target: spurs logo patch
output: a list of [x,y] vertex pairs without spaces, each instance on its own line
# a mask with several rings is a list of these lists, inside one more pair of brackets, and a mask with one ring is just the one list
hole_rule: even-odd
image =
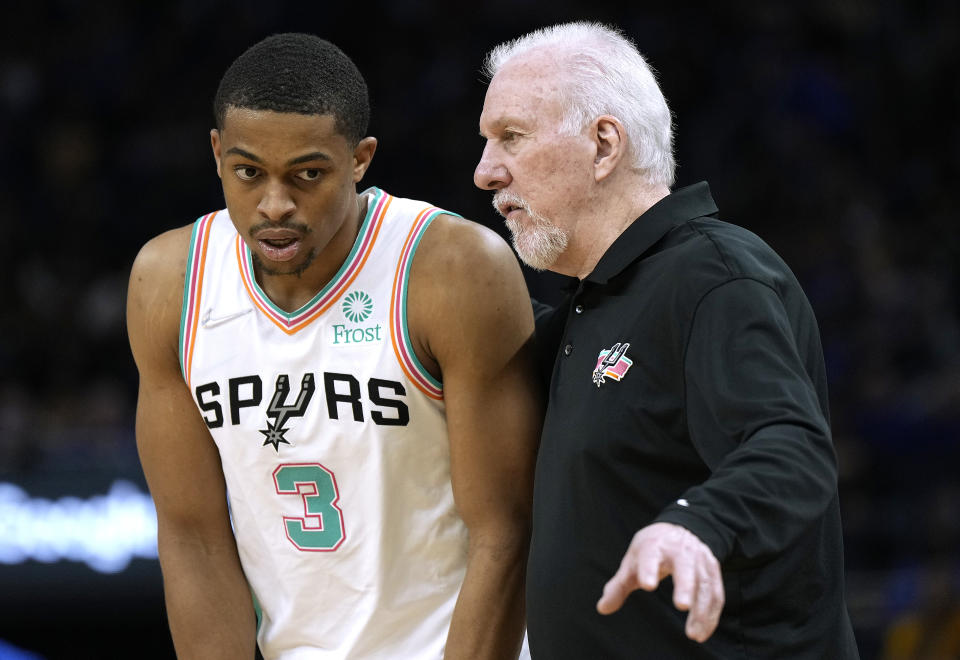
[[605,349],[600,351],[595,369],[592,374],[592,381],[599,387],[606,382],[606,378],[609,377],[616,381],[620,381],[634,362],[624,355],[631,344],[627,342],[618,342],[609,349]]
[[278,377],[274,395],[266,413],[267,417],[276,420],[272,425],[268,418],[266,429],[258,431],[266,437],[262,446],[271,445],[279,453],[279,443],[290,444],[284,434],[291,429],[283,427],[289,418],[303,416],[315,390],[314,378],[312,373],[307,373],[303,378],[300,392],[296,400],[292,405],[286,403],[290,388],[288,375],[282,374]]

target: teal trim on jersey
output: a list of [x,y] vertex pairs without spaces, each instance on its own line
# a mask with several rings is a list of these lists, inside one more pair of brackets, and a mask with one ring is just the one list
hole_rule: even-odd
[[407,324],[407,297],[409,281],[409,275],[417,248],[425,232],[436,217],[444,214],[462,217],[457,214],[438,209],[427,218],[414,240],[410,250],[410,256],[402,276],[403,280],[402,298],[400,302],[401,306],[402,334],[401,334],[404,344],[414,366],[418,372],[425,380],[438,389],[442,389],[442,381],[437,379],[423,366],[418,357],[409,338],[410,334]]
[[186,338],[185,334],[187,313],[188,310],[192,278],[192,273],[195,255],[196,242],[201,222],[207,216],[202,216],[194,222],[190,240],[188,256],[186,266],[183,297],[178,345],[179,360],[181,368],[181,372],[185,380],[188,378],[185,365],[185,347]]
[[263,617],[262,608],[255,594],[251,588],[251,596],[256,617],[256,632],[259,633],[262,625],[262,619]]
[[244,241],[244,252],[250,275],[250,280],[258,295],[272,310],[290,322],[296,317],[303,314],[312,306],[316,304],[331,290],[335,287],[353,262],[359,251],[380,200],[385,192],[373,186],[362,193],[372,192],[373,196],[369,203],[365,218],[362,223],[352,249],[336,274],[319,293],[297,310],[289,313],[277,306],[263,291],[256,280],[251,249]]

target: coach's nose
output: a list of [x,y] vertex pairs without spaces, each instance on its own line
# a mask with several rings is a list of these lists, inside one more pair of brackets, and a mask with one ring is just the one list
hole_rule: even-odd
[[487,190],[495,190],[503,188],[510,184],[511,178],[509,171],[498,155],[496,147],[491,145],[489,140],[485,145],[480,159],[475,169],[474,176],[474,183],[479,188]]

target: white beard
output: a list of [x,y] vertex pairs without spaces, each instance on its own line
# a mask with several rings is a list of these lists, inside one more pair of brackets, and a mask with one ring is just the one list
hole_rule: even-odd
[[528,217],[527,222],[517,221],[507,218],[505,224],[511,233],[513,246],[522,261],[535,270],[545,270],[552,266],[568,246],[568,234],[544,216],[534,211],[520,196],[498,190],[493,199],[493,205],[499,211],[507,204],[519,207]]

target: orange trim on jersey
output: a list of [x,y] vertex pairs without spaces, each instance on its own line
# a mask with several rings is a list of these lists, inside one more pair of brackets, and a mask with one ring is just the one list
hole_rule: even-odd
[[[393,308],[390,314],[390,330],[392,347],[400,367],[411,383],[420,391],[429,398],[440,401],[444,399],[442,391],[439,395],[421,383],[421,378],[418,374],[411,370],[401,349],[399,343],[402,339],[398,338],[398,332],[394,319],[396,315]],[[404,246],[396,270],[391,295],[392,307],[401,308],[403,301],[398,298],[398,292],[404,269],[404,265],[408,256],[413,239],[421,228],[421,224],[425,216],[432,213],[436,213],[439,209],[430,206],[420,212],[413,223],[404,242]]]
[[195,340],[199,321],[205,266],[211,229],[217,212],[214,212],[207,221],[201,243],[200,260],[196,280],[194,312],[191,324],[188,353],[186,357],[186,382],[189,389],[191,387],[192,361],[195,345]]
[[[271,314],[261,303],[258,297],[249,285],[246,278],[242,277],[240,278],[250,298],[254,304],[263,314],[269,318],[282,330],[288,334],[293,334],[294,330],[289,330],[281,324],[273,319]],[[238,234],[236,239],[235,248],[238,264],[242,271],[244,258],[243,251],[244,242]]]

